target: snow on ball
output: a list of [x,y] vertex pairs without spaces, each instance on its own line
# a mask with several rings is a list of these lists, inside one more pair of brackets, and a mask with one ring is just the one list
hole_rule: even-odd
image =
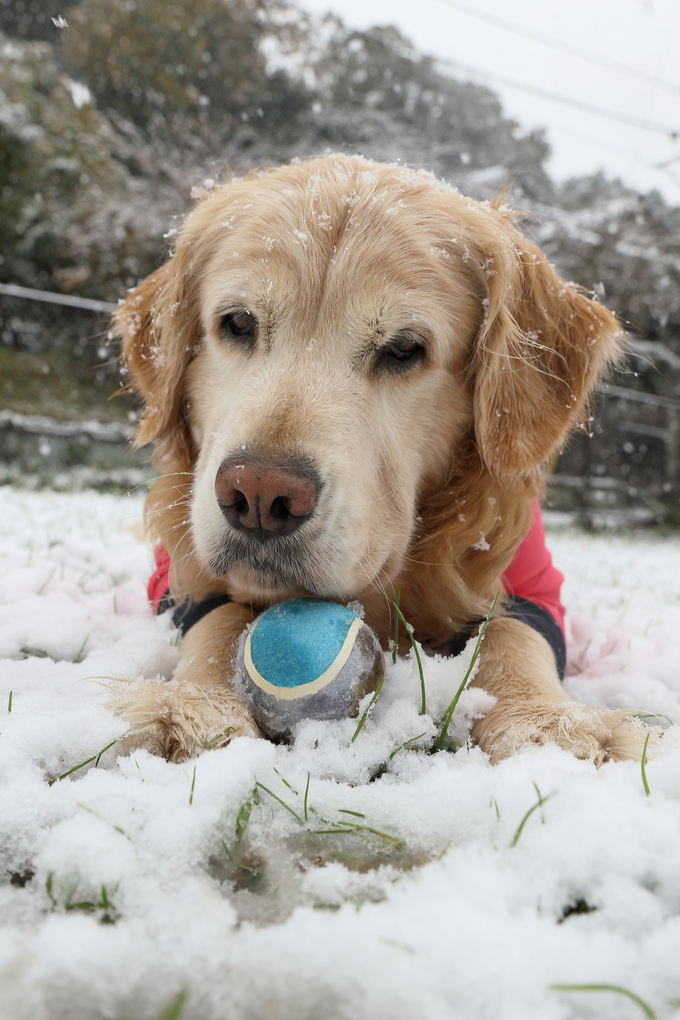
[[335,719],[356,715],[361,697],[375,689],[384,671],[384,657],[375,634],[353,610],[336,603],[313,598],[299,598],[276,604],[260,615],[241,637],[237,653],[235,687],[263,731],[270,737],[287,739],[298,722],[304,718]]

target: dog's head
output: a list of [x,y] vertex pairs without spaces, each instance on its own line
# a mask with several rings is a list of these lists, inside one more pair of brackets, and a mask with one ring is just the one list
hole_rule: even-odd
[[[171,260],[129,295],[116,316],[132,384],[145,401],[137,442],[157,440],[164,468],[191,471],[190,525],[192,544],[203,568],[251,598],[284,598],[298,590],[328,597],[350,598],[401,575],[429,505],[437,501],[442,521],[467,517],[455,507],[454,483],[462,461],[499,492],[524,487],[578,419],[591,387],[616,348],[617,323],[611,314],[557,277],[541,252],[516,230],[512,213],[471,201],[423,172],[346,157],[328,157],[276,169],[211,191],[184,222]],[[467,521],[472,536],[479,522]]]

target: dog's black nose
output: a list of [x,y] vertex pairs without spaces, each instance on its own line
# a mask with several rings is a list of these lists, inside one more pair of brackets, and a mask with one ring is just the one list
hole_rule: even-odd
[[231,458],[220,466],[215,479],[215,493],[222,512],[231,526],[263,540],[291,533],[312,515],[317,502],[319,489],[317,480],[308,468],[295,462],[278,463],[273,461]]

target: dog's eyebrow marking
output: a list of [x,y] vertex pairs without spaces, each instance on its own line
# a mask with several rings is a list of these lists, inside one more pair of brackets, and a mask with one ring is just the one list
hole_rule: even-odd
[[262,344],[264,349],[264,353],[267,354],[271,352],[273,345],[273,335],[275,327],[275,319],[274,315],[269,313],[264,320],[260,322]]
[[359,348],[354,352],[352,360],[354,368],[361,368],[381,346],[377,338],[372,337],[364,341]]

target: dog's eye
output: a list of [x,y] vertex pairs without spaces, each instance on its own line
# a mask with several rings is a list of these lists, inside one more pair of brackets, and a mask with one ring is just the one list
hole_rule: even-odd
[[390,342],[379,349],[377,367],[381,369],[402,371],[412,367],[423,359],[425,348],[422,342],[407,335],[397,335]]
[[253,314],[247,309],[227,313],[222,316],[220,322],[220,329],[222,337],[227,339],[234,338],[245,342],[252,345],[255,341],[257,336],[257,320]]

